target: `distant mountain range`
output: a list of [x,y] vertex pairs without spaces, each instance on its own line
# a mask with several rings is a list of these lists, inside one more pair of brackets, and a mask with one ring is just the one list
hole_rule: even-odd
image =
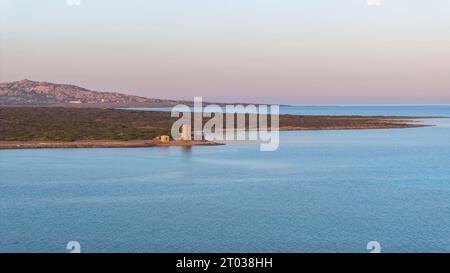
[[172,106],[182,101],[168,100],[164,100],[148,98],[112,92],[104,92],[94,91],[73,85],[65,84],[56,84],[47,82],[33,81],[26,79],[14,82],[0,83],[0,105],[7,106],[62,106],[85,107],[110,107],[131,106],[153,107]]

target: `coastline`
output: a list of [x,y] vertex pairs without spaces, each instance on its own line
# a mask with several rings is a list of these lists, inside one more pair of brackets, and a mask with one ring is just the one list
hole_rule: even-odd
[[[22,107],[0,107],[0,149],[28,149],[51,148],[130,148],[172,146],[195,146],[200,145],[207,146],[222,145],[224,144],[207,141],[177,141],[163,142],[155,140],[158,136],[170,134],[170,126],[177,120],[167,112],[84,108],[78,109],[70,108]],[[325,116],[303,115],[285,115],[279,115],[279,131],[352,130],[383,129],[398,129],[436,126],[432,124],[426,124],[426,119],[449,118],[442,116]],[[238,128],[236,124],[233,130],[242,131],[257,129],[247,125]],[[216,128],[216,130],[228,130],[225,128]],[[208,120],[203,119],[203,124]]]
[[172,141],[165,143],[160,141],[148,140],[132,140],[128,141],[114,140],[77,140],[75,141],[0,141],[0,150],[5,149],[45,149],[68,148],[134,148],[157,147],[182,146],[188,147],[191,146],[208,146],[225,145],[223,144],[204,140],[200,141],[190,140],[192,141]]
[[[21,149],[47,149],[70,148],[134,148],[157,147],[162,147],[179,146],[183,147],[198,146],[213,146],[224,145],[226,144],[205,140],[172,140],[168,142],[162,142],[158,140],[86,140],[64,141],[41,141],[33,140],[31,141],[0,141],[0,150]],[[384,127],[380,126],[368,127],[360,127],[356,126],[352,127],[330,127],[318,129],[312,128],[283,126],[279,128],[279,131],[312,131],[335,130],[358,130],[381,129],[394,129],[415,128],[435,126],[437,125],[415,124],[409,124],[399,123],[397,126],[390,124]]]

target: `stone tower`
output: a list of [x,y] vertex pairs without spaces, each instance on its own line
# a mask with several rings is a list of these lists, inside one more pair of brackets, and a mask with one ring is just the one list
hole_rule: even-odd
[[185,124],[184,123],[181,127],[181,139],[184,140],[191,140],[191,129],[189,125]]

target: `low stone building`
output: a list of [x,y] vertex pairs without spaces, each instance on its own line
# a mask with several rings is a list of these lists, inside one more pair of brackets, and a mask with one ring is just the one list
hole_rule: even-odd
[[159,135],[159,140],[162,142],[166,143],[170,141],[170,136],[166,135],[161,135],[160,137]]

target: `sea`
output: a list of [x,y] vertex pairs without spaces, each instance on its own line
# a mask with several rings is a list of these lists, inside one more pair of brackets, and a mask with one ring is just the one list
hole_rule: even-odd
[[[369,253],[368,242],[377,241],[383,252],[450,252],[450,118],[437,118],[422,121],[435,126],[417,128],[391,129],[281,132],[279,149],[272,152],[261,152],[257,144],[230,144],[219,146],[128,148],[0,150],[0,252],[70,252],[66,245],[71,241],[78,242],[82,252],[278,252],[287,253],[348,252]],[[281,107],[281,113],[305,115],[343,115],[450,116],[450,105],[315,105],[305,106]]]

